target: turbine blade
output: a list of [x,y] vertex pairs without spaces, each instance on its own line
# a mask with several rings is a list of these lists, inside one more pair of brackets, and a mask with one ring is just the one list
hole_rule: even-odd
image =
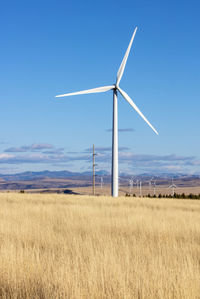
[[145,121],[152,129],[158,136],[158,132],[156,130],[150,123],[143,114],[132,100],[125,91],[124,91],[120,88],[118,86],[118,90],[119,90],[121,94],[126,100],[136,111]]
[[116,87],[113,85],[110,86],[107,86],[95,88],[87,90],[81,91],[70,93],[60,95],[54,96],[57,97],[62,97],[76,95],[86,94],[95,93],[105,92],[113,89],[114,88]]
[[116,85],[118,86],[121,80],[122,76],[123,75],[126,64],[129,54],[134,38],[137,30],[137,27],[136,27],[133,34],[128,47],[124,57],[118,71],[117,76]]

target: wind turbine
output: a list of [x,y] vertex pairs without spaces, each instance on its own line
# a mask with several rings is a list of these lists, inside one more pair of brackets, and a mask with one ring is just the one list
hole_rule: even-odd
[[149,181],[149,191],[151,191],[152,183],[153,178],[152,177]]
[[140,197],[142,197],[142,181],[140,181]]
[[136,180],[137,190],[139,187],[139,180],[138,179]]
[[103,186],[103,177],[101,175],[101,190]]
[[131,39],[123,59],[120,66],[117,74],[116,83],[112,85],[95,88],[87,90],[58,95],[55,97],[62,97],[69,96],[86,94],[95,93],[106,92],[110,90],[114,91],[113,92],[113,116],[112,139],[112,180],[111,193],[113,197],[117,197],[118,195],[118,105],[117,94],[119,91],[124,98],[135,110],[144,120],[158,136],[158,132],[156,130],[150,123],[136,105],[128,95],[128,94],[119,87],[119,84],[123,75],[126,64],[132,44],[137,30],[137,26],[134,31]]
[[129,182],[130,194],[131,194],[133,186],[134,181],[132,177],[130,180],[129,178]]
[[156,196],[156,179],[153,184],[154,186],[153,190],[154,192],[154,196]]
[[168,188],[172,189],[172,196],[174,196],[175,192],[175,188],[176,188],[178,187],[174,184],[173,177],[172,179],[172,183]]

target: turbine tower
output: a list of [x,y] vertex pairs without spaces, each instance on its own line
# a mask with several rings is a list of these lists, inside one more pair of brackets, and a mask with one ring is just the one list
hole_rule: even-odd
[[111,193],[113,197],[118,197],[118,141],[118,101],[117,97],[119,92],[124,98],[135,110],[151,128],[158,136],[158,132],[156,130],[150,123],[136,105],[128,95],[128,94],[119,87],[119,84],[123,75],[126,64],[132,44],[137,30],[137,27],[136,27],[133,34],[128,47],[125,54],[120,66],[117,74],[116,83],[112,85],[95,88],[87,90],[58,95],[55,97],[62,97],[69,96],[86,94],[95,93],[106,92],[110,90],[114,91],[113,92],[113,116],[112,139],[112,178]]

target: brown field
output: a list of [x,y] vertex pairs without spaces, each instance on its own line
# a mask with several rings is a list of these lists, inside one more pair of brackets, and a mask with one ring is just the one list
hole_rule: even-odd
[[73,196],[50,194],[32,194],[0,193],[1,216],[0,225],[0,298],[85,298],[89,299],[106,298],[200,298],[200,201],[165,199],[128,198],[122,197],[115,199],[109,197]]

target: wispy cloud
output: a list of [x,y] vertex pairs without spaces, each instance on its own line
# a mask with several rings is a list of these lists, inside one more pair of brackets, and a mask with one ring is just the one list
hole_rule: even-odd
[[74,161],[90,161],[92,156],[88,155],[81,155],[73,156],[66,155],[62,153],[38,153],[30,154],[32,153],[21,154],[15,153],[11,154],[3,153],[1,154],[0,155],[0,164],[20,164],[24,163],[33,164],[37,163],[42,164],[51,164],[66,163]]
[[9,154],[1,153],[0,156],[0,160],[8,159],[14,157],[14,156]]
[[144,155],[134,154],[130,152],[121,152],[123,153],[119,153],[119,160],[122,165],[128,165],[130,170],[131,169],[145,171],[157,172],[170,171],[175,171],[179,172],[182,171],[182,172],[186,171],[192,167],[196,165],[200,165],[200,162],[197,157],[191,156],[179,156],[174,154],[166,155]]
[[[51,166],[55,165],[60,166],[66,165],[66,167],[74,165],[79,169],[91,164],[92,160],[92,147],[79,152],[65,152],[64,148],[56,148],[50,144],[40,143],[42,144],[33,144],[29,146],[23,146],[16,148],[10,148],[1,153],[0,154],[0,163],[3,167],[6,165],[18,165],[18,167],[23,164],[43,165],[47,164]],[[200,168],[200,159],[194,156],[182,156],[174,154],[164,155],[137,154],[132,152],[128,147],[119,147],[119,160],[120,168],[128,170],[131,172],[161,172],[184,172]],[[111,164],[112,154],[112,147],[96,147],[95,149],[96,155],[96,162],[101,169],[109,169]]]
[[66,163],[69,159],[69,158],[63,155],[48,155],[40,153],[35,153],[37,154],[22,155],[18,155],[16,154],[12,155],[8,155],[4,154],[0,155],[0,163],[12,164],[29,163],[46,163],[61,162],[65,161]]
[[159,162],[163,161],[168,162],[177,162],[177,161],[186,163],[190,162],[190,163],[196,160],[196,157],[192,156],[179,156],[174,154],[168,155],[149,155],[135,154],[131,152],[121,152],[123,153],[119,153],[120,159],[125,161],[144,162]]
[[64,152],[64,148],[57,148],[50,150],[42,151],[43,154],[62,154]]
[[54,146],[50,144],[45,144],[41,143],[43,144],[34,144],[26,146],[16,147],[12,147],[5,149],[5,152],[15,152],[13,153],[21,152],[38,151],[44,150],[46,149],[50,149],[54,148]]

